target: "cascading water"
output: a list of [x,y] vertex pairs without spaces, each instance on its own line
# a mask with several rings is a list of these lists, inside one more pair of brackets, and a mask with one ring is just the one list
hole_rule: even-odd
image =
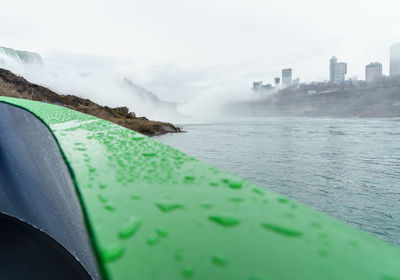
[[[39,54],[31,52],[15,50],[10,48],[2,47],[0,45],[0,55],[8,57],[22,64],[37,64],[42,65],[43,63],[42,57]],[[4,62],[4,57],[3,60]]]

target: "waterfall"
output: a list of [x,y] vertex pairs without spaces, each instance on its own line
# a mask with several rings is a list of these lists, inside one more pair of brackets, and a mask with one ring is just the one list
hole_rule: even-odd
[[[11,48],[1,47],[0,45],[0,52],[1,56],[10,58],[22,64],[36,64],[40,65],[43,64],[42,58],[39,54],[31,52],[15,50]],[[0,61],[1,64],[1,61],[4,63],[4,58]]]

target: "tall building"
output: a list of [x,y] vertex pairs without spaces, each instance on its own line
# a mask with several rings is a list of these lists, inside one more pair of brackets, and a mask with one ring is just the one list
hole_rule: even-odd
[[337,63],[337,59],[334,55],[330,60],[330,66],[329,77],[329,81],[331,81],[331,83],[334,79],[335,66]]
[[381,78],[382,78],[382,64],[378,62],[374,62],[376,63],[371,63],[365,66],[365,81],[370,82],[375,81]]
[[273,90],[273,86],[271,84],[267,84],[263,85],[262,81],[255,81],[257,82],[253,82],[253,88],[251,88],[255,91]]
[[262,85],[262,81],[256,81],[258,82],[253,82],[253,90],[257,90],[261,89]]
[[282,70],[282,84],[283,88],[285,88],[291,86],[292,82],[292,70],[291,68],[287,68]]
[[395,43],[390,49],[390,77],[400,75],[400,43]]
[[330,82],[337,83],[339,83],[344,82],[345,78],[345,76],[347,73],[347,64],[343,62],[337,62],[337,59],[334,55],[330,60]]
[[274,87],[270,84],[266,84],[262,86],[262,89],[265,90],[272,90],[273,88]]

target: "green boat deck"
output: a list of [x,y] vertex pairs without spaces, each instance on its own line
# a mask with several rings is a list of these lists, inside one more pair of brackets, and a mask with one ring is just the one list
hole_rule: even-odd
[[71,173],[85,216],[91,239],[104,279],[259,279],[274,280],[297,279],[362,279],[391,280],[400,279],[400,250],[387,242],[382,241],[299,203],[216,168],[150,138],[104,120],[59,106],[27,100],[0,97],[0,102],[5,102],[29,111],[42,121],[54,135]]

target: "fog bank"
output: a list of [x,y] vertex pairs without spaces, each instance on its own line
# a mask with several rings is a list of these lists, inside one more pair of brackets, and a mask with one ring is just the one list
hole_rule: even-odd
[[[39,55],[34,53],[15,51],[11,54],[0,50],[0,66],[22,76],[31,82],[47,87],[60,94],[69,94],[89,99],[99,104],[114,107],[126,106],[138,116],[145,116],[151,119],[176,122],[189,121],[209,121],[226,118],[226,114],[222,109],[227,104],[234,102],[256,101],[260,96],[253,92],[246,83],[235,81],[234,77],[220,77],[213,69],[201,74],[199,70],[181,69],[174,72],[175,66],[165,67],[155,66],[147,68],[137,68],[133,62],[119,58],[73,54],[53,51]],[[154,93],[140,86],[141,82],[151,86],[154,80],[160,89],[160,84],[169,89],[176,88],[179,94],[161,93],[162,97],[170,101],[164,101],[158,97],[158,93]],[[25,54],[24,60],[20,59],[21,54]]]

